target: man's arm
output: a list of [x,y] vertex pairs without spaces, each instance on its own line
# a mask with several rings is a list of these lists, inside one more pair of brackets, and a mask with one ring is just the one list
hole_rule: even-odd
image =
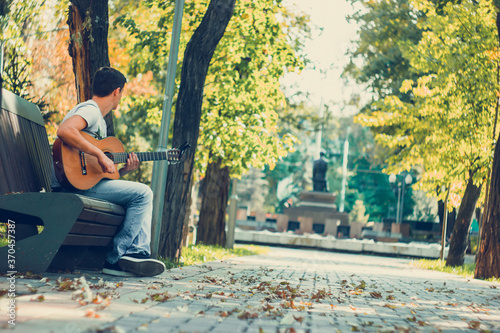
[[114,162],[105,155],[100,149],[93,145],[88,141],[84,139],[80,132],[87,127],[87,121],[80,116],[74,115],[62,123],[58,128],[57,135],[63,142],[76,149],[83,152],[96,157],[104,173],[105,172],[112,173],[117,172]]

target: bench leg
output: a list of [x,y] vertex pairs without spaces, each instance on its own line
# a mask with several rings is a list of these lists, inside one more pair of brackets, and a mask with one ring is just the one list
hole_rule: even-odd
[[[0,273],[9,271],[41,273],[45,272],[83,209],[82,200],[76,195],[69,193],[24,193],[0,196],[0,208],[3,217],[11,220],[20,224],[37,225],[40,220],[44,227],[42,233],[16,241],[15,246],[15,268],[9,267],[7,261],[9,247],[0,248]],[[21,219],[16,222],[16,218]]]
[[104,264],[108,253],[112,250],[111,246],[107,247],[95,246],[82,246],[62,245],[57,254],[48,268],[47,271],[52,272],[63,271],[67,270],[71,271],[78,270],[86,270],[93,271],[100,270]]

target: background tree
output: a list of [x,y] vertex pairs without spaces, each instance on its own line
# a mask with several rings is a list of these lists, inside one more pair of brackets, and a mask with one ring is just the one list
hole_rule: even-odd
[[[383,100],[387,96],[397,96],[400,100],[411,103],[413,98],[412,94],[400,90],[402,82],[407,79],[417,79],[419,74],[412,72],[409,61],[404,57],[400,44],[406,42],[416,45],[422,36],[422,29],[416,24],[422,18],[422,13],[413,9],[409,0],[395,0],[369,1],[351,0],[352,6],[358,6],[362,8],[348,18],[359,25],[359,40],[355,42],[355,46],[348,51],[351,61],[344,69],[343,76],[352,78],[359,84],[367,86],[373,97],[364,105],[358,105],[361,114],[374,114],[379,111],[377,101]],[[364,202],[371,219],[380,221],[384,218],[389,218],[397,215],[391,203],[398,201],[386,175],[381,172],[387,168],[386,160],[391,156],[399,154],[401,147],[390,147],[384,146],[374,139],[375,134],[392,135],[397,129],[395,124],[380,126],[371,125],[369,130],[356,128],[357,124],[350,128],[358,134],[350,136],[350,143],[357,141],[357,147],[355,151],[350,152],[349,169],[361,170],[350,175],[346,201],[346,208],[348,212],[358,198]],[[413,199],[408,195],[403,208],[404,216],[412,215]],[[342,164],[341,159],[337,161]]]
[[[491,85],[497,75],[498,62],[492,53],[495,48],[493,7],[487,3],[480,4],[464,1],[462,6],[449,5],[444,8],[444,15],[436,15],[432,4],[422,2],[421,8],[427,12],[428,18],[425,24],[431,30],[420,43],[421,50],[420,55],[426,54],[433,49],[431,56],[432,61],[411,60],[413,65],[422,72],[435,72],[436,77],[414,90],[418,96],[425,96],[427,106],[436,107],[442,112],[436,123],[429,119],[429,124],[435,129],[437,124],[446,126],[440,134],[442,141],[429,149],[436,148],[442,161],[429,161],[424,165],[431,171],[444,170],[446,176],[441,178],[452,177],[451,182],[460,194],[461,198],[446,263],[450,266],[462,265],[467,247],[470,227],[475,207],[481,193],[482,184],[486,178],[491,161],[492,129],[496,122],[492,116],[495,111],[495,97]],[[430,178],[429,186],[440,186],[436,179]],[[448,39],[445,48],[437,48],[436,44]],[[440,141],[427,137],[427,143]],[[457,150],[450,157],[450,148]],[[461,181],[464,185],[456,187],[457,181]],[[475,132],[470,132],[471,125],[475,128]]]
[[[480,245],[477,254],[476,261],[475,278],[481,278],[500,277],[500,152],[499,137],[496,141],[492,166],[491,171],[491,181],[488,193],[486,210],[485,211],[480,236]],[[494,0],[493,3],[496,10],[496,35],[500,43],[500,1]],[[498,116],[499,98],[498,77],[497,75],[496,105],[495,124]],[[496,126],[493,135],[495,137]]]
[[[12,2],[10,15],[4,19],[4,27],[1,31],[1,38],[4,42],[6,55],[4,69],[8,75],[6,88],[39,106],[46,124],[46,128],[49,135],[49,142],[54,140],[57,127],[65,114],[75,104],[76,98],[74,87],[74,77],[68,52],[67,10],[69,1],[48,2],[41,0],[18,0]],[[42,19],[51,16],[50,20]]]
[[[416,78],[415,74],[411,72],[409,62],[403,55],[399,43],[407,41],[414,45],[421,39],[422,30],[416,25],[422,14],[418,11],[412,10],[410,0],[391,0],[373,1],[351,0],[352,6],[362,6],[363,9],[350,16],[349,20],[357,23],[360,27],[358,41],[354,42],[355,48],[348,51],[351,61],[344,69],[344,75],[351,77],[361,84],[366,84],[374,94],[375,99],[381,99],[388,95],[395,95],[405,102],[411,101],[412,95],[399,91],[403,80]],[[370,107],[372,103],[368,103],[365,107]]]
[[35,60],[33,56],[33,48],[36,43],[29,37],[42,36],[50,25],[42,21],[41,14],[48,8],[42,0],[16,0],[2,3],[3,10],[9,14],[0,18],[1,35],[0,39],[3,47],[4,53],[3,73],[1,73],[3,82],[2,86],[14,93],[38,105],[43,113],[48,105],[44,101],[44,96],[35,92],[32,87],[35,80],[34,66]]
[[284,75],[284,67],[293,70],[302,64],[291,46],[291,38],[284,33],[288,20],[287,13],[280,1],[240,1],[235,7],[235,12],[226,32],[216,51],[207,81],[204,107],[207,112],[202,113],[200,140],[202,146],[197,157],[202,164],[208,163],[205,174],[206,178],[201,189],[202,199],[197,232],[197,241],[207,244],[225,245],[225,215],[229,193],[229,176],[238,177],[251,167],[262,168],[267,164],[273,168],[277,161],[291,150],[295,138],[288,134],[280,136],[277,129],[278,116],[276,109],[285,103],[279,80]]
[[[360,115],[357,120],[368,126],[391,127],[395,129],[394,134],[381,133],[376,136],[380,143],[394,149],[399,149],[399,154],[391,157],[387,162],[396,170],[402,170],[421,165],[424,169],[418,184],[431,195],[435,188],[447,184],[452,184],[451,191],[456,206],[460,205],[446,264],[454,266],[463,264],[471,220],[491,158],[491,129],[493,125],[492,113],[495,107],[491,82],[496,75],[496,63],[491,56],[494,40],[491,33],[494,23],[491,19],[492,9],[487,3],[478,5],[464,1],[462,6],[445,6],[445,15],[437,15],[433,3],[425,1],[414,1],[415,8],[426,14],[426,19],[419,22],[420,26],[425,32],[419,44],[402,43],[403,54],[409,60],[414,72],[421,76],[416,82],[409,80],[403,82],[402,91],[414,95],[413,103],[405,103],[396,96],[387,96],[379,105],[379,111],[368,116]],[[476,128],[472,133],[469,128]]]
[[181,83],[177,100],[172,145],[179,146],[185,142],[189,142],[194,147],[186,152],[186,159],[182,166],[168,169],[167,182],[161,232],[159,254],[164,257],[177,258],[180,253],[180,246],[182,239],[182,231],[186,213],[189,208],[187,204],[190,191],[194,164],[195,147],[197,146],[205,80],[214,51],[223,35],[233,13],[235,0],[212,0],[200,24],[194,33],[186,48],[184,55],[181,77]]
[[[78,102],[83,102],[92,98],[92,91],[91,87],[94,74],[100,68],[104,66],[110,66],[108,51],[108,32],[109,24],[108,5],[107,1],[77,0],[71,0],[68,17],[68,24],[70,32],[70,36],[69,53],[73,61],[73,67],[77,92]],[[114,136],[112,113],[109,113],[105,118],[108,136]]]

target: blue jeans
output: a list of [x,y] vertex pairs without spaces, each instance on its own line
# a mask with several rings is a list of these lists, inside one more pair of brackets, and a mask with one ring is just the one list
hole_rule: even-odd
[[114,238],[112,251],[108,254],[107,259],[111,264],[115,264],[123,255],[138,253],[143,253],[149,256],[151,253],[150,247],[151,231],[151,226],[153,203],[153,193],[149,186],[141,183],[122,180],[111,180],[103,179],[91,189],[72,191],[73,193],[104,200],[123,206],[126,210],[125,218],[120,229]]

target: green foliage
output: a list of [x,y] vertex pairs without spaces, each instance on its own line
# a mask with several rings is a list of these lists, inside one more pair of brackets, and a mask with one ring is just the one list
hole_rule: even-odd
[[[115,134],[120,141],[126,143],[126,151],[142,152],[155,150],[158,146],[159,128],[156,123],[161,121],[161,107],[162,99],[158,96],[153,96],[152,94],[137,90],[140,83],[133,81],[128,84],[127,90],[133,91],[123,98],[119,111],[115,113],[114,125],[115,129]],[[128,174],[123,179],[138,181],[149,185],[151,180],[153,163],[141,163],[139,169]]]
[[[233,16],[215,52],[206,80],[204,102],[201,123],[197,161],[199,169],[204,170],[209,160],[209,155],[213,159],[222,158],[225,165],[230,167],[232,176],[242,175],[250,166],[261,168],[265,165],[275,165],[277,161],[291,151],[296,139],[287,133],[279,135],[276,123],[278,118],[277,107],[284,104],[284,98],[280,88],[279,80],[286,70],[292,71],[299,69],[302,65],[291,45],[297,41],[283,33],[291,29],[286,22],[307,25],[307,18],[292,19],[279,1],[254,1],[246,0],[237,2]],[[171,1],[164,2],[149,0],[143,3],[144,7],[139,7],[118,18],[116,22],[126,28],[133,40],[132,47],[128,52],[130,59],[129,73],[133,74],[151,71],[161,75],[154,74],[155,87],[160,88],[163,81],[163,70],[168,53],[174,6],[167,6]],[[180,48],[180,63],[187,42],[203,16],[209,1],[187,2],[184,10],[183,29]],[[127,4],[128,8],[134,4]]]
[[11,47],[3,54],[8,61],[5,65],[4,72],[2,76],[4,79],[4,88],[19,96],[29,100],[28,88],[32,85],[30,78],[29,79],[32,63],[29,59],[25,59],[24,55],[19,53],[20,50],[15,47]]
[[25,34],[30,33],[37,27],[36,20],[32,22],[28,22],[28,17],[32,14],[36,14],[41,5],[40,1],[30,1],[31,8],[24,8],[22,1],[3,1],[0,7],[4,13],[0,25],[0,39],[2,43],[4,54],[4,62],[3,66],[4,70],[2,74],[4,88],[24,98],[28,98],[28,87],[32,84],[29,78],[32,65],[32,61],[27,56],[28,50],[26,45],[19,37]]
[[[381,171],[386,167],[385,158],[387,152],[379,145],[375,144],[373,135],[369,128],[360,126],[359,124],[353,123],[353,118],[342,120],[342,128],[350,128],[345,133],[349,141],[348,174],[348,185],[345,204],[345,209],[348,213],[352,208],[356,200],[362,200],[372,221],[381,221],[385,218],[391,217],[396,215],[395,207],[397,200],[397,189],[390,184],[388,180],[388,176]],[[342,175],[342,158],[339,158],[337,167],[338,193],[340,193],[340,182]],[[411,206],[412,202],[409,199],[405,204],[404,216],[408,215],[412,210]],[[339,199],[336,204],[340,204]]]
[[[417,24],[423,17],[423,12],[413,10],[409,0],[393,0],[371,1],[351,0],[351,4],[363,8],[348,18],[360,26],[359,39],[352,49],[348,51],[351,61],[344,69],[343,76],[355,79],[359,84],[367,85],[374,98],[365,105],[360,105],[361,114],[375,114],[380,111],[376,101],[381,100],[387,96],[397,96],[400,100],[411,103],[414,95],[400,90],[402,82],[409,78],[417,80],[419,74],[412,71],[409,61],[405,58],[400,44],[406,41],[411,44],[418,43],[422,35],[422,30]],[[391,124],[383,126],[371,126],[362,121],[363,128],[358,124],[350,125],[353,133],[349,136],[350,152],[348,169],[352,170],[349,174],[345,206],[349,212],[356,200],[363,200],[371,219],[377,221],[396,215],[395,206],[397,190],[390,185],[386,175],[381,172],[387,168],[387,161],[390,156],[398,154],[400,147],[391,147],[385,146],[374,140],[374,135],[382,136],[391,135],[398,130],[398,124]],[[408,195],[404,205],[403,216],[411,215],[413,202]],[[340,190],[340,181],[335,181],[330,187],[336,191]],[[335,178],[340,179],[341,175],[338,171]],[[340,129],[348,127],[344,125]]]
[[364,8],[348,18],[360,25],[359,39],[354,50],[349,51],[351,62],[344,70],[344,75],[352,77],[359,83],[368,84],[376,97],[382,98],[388,95],[396,95],[404,101],[411,101],[411,95],[399,91],[403,80],[417,77],[411,72],[409,62],[403,55],[399,43],[403,41],[408,41],[413,44],[418,43],[421,37],[422,29],[416,25],[421,18],[422,14],[411,9],[410,0],[391,0],[373,1],[351,0],[352,5],[360,5]]
[[[36,48],[38,40],[43,40],[46,36],[46,32],[54,29],[61,20],[61,11],[58,11],[58,5],[41,0],[13,0],[0,2],[0,11],[4,11],[0,18],[0,41],[4,48],[4,62],[3,66],[4,70],[2,74],[3,82],[3,87],[28,100],[38,105],[42,111],[46,111],[48,105],[44,100],[46,91],[41,91],[40,87],[47,88],[41,83],[36,81],[38,73],[35,63],[41,59],[35,59]],[[47,15],[52,15],[51,20],[46,19]],[[34,87],[35,82],[38,86]],[[48,79],[44,76],[44,80]]]
[[[414,166],[424,166],[419,184],[420,188],[431,194],[443,185],[451,184],[451,203],[457,207],[465,187],[465,182],[471,174],[477,184],[486,176],[491,161],[493,150],[492,130],[497,88],[491,84],[496,82],[497,59],[496,42],[495,12],[488,3],[475,4],[471,1],[464,2],[459,6],[449,5],[444,8],[445,16],[438,15],[433,4],[426,1],[414,1],[414,7],[425,14],[426,19],[419,22],[418,27],[425,31],[420,42],[415,45],[407,41],[399,43],[403,54],[410,64],[413,72],[419,75],[420,79],[404,81],[400,91],[413,95],[413,103],[407,103],[395,95],[391,95],[376,103],[371,114],[357,116],[357,121],[363,125],[375,128],[392,130],[380,130],[376,137],[377,142],[399,152],[388,160],[389,172],[408,170]],[[444,198],[444,192],[439,192],[440,196]]]
[[284,104],[284,97],[280,89],[279,78],[283,76],[285,67],[293,71],[302,65],[287,40],[287,36],[282,33],[282,26],[276,17],[280,10],[280,1],[276,5],[267,1],[241,1],[236,4],[233,17],[228,26],[224,37],[219,44],[214,56],[217,60],[212,63],[205,89],[205,108],[207,112],[202,113],[200,139],[205,149],[201,150],[200,159],[208,162],[208,152],[211,151],[215,156],[222,157],[231,170],[232,175],[240,175],[251,166],[261,168],[266,165],[274,166],[279,158],[284,157],[296,141],[294,137],[288,134],[278,135],[276,124],[278,116],[276,109]]

